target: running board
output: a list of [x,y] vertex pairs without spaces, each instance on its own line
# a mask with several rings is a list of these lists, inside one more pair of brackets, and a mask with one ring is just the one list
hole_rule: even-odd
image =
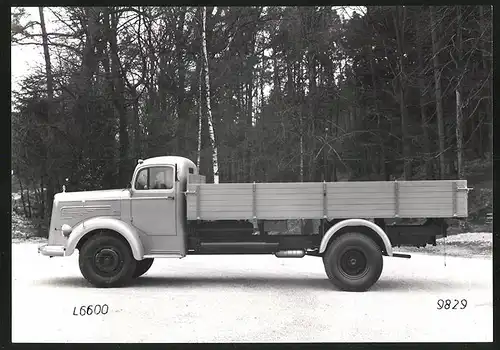
[[395,253],[394,252],[392,256],[394,257],[403,258],[409,258],[407,259],[411,258],[411,255],[407,254]]
[[266,254],[270,254],[275,253],[278,249],[279,242],[201,242],[197,251],[198,254]]
[[179,259],[184,258],[184,255],[172,253],[168,254],[162,254],[157,253],[153,254],[145,254],[143,257],[144,259],[149,258],[177,258]]

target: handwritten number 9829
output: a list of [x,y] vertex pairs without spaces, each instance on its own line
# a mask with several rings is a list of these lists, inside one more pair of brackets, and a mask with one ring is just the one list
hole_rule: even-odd
[[449,299],[438,299],[437,304],[437,309],[440,310],[447,310],[452,309],[450,310],[461,309],[465,309],[467,305],[467,300],[465,299],[458,300],[456,299],[451,300]]

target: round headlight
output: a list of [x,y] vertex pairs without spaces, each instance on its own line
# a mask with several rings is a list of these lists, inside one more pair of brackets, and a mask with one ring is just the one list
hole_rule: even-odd
[[62,225],[61,229],[63,236],[68,237],[70,234],[72,230],[71,226],[70,226],[66,224]]

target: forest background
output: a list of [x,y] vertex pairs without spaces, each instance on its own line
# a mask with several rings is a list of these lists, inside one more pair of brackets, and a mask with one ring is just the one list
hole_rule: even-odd
[[283,7],[99,7],[11,8],[11,46],[39,47],[43,58],[40,65],[30,67],[12,92],[12,187],[14,212],[34,222],[40,235],[45,235],[53,196],[69,178],[68,191],[126,187],[138,158],[177,154],[194,160],[208,181],[235,182],[340,181],[442,179],[467,179],[473,190],[469,196],[470,216],[466,224],[483,224],[492,211],[493,75],[492,6],[453,6]]

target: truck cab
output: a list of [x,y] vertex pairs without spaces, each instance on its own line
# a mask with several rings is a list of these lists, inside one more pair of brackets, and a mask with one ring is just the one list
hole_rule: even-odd
[[[80,254],[80,266],[92,265],[81,272],[94,284],[100,286],[114,286],[116,281],[124,278],[95,280],[100,271],[107,276],[124,264],[123,258],[129,255],[129,277],[137,277],[150,267],[155,257],[174,258],[185,257],[187,249],[185,212],[186,208],[184,194],[186,190],[188,174],[198,174],[196,165],[188,159],[174,156],[161,156],[138,161],[127,189],[121,189],[57,193],[54,197],[48,242],[38,248],[40,254],[52,257],[70,256],[78,249]],[[96,244],[92,251],[93,258],[84,259],[82,250],[91,243],[101,238],[105,237],[120,249],[102,249]]]

